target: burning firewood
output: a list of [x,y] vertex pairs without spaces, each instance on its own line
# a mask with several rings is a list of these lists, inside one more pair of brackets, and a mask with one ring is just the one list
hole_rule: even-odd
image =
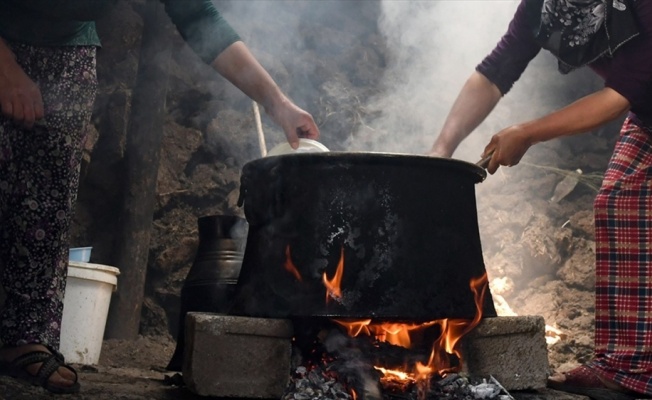
[[295,368],[283,400],[434,400],[438,399],[459,400],[514,400],[495,378],[468,377],[458,373],[432,374],[424,378],[414,374],[401,371],[401,367],[417,361],[422,362],[427,358],[427,354],[383,342],[379,342],[359,337],[350,337],[336,328],[328,330],[322,330],[309,351],[295,347]]

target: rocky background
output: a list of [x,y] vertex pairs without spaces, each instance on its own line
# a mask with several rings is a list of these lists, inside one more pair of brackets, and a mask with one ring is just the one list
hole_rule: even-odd
[[[477,62],[496,44],[518,2],[504,4],[497,18],[481,12],[454,9],[462,3],[476,7],[479,2],[420,2],[310,0],[226,0],[214,2],[286,93],[302,107],[312,113],[322,132],[321,142],[332,150],[426,153],[455,95]],[[538,145],[529,152],[518,167],[504,168],[477,186],[478,214],[485,261],[498,308],[505,314],[541,314],[550,326],[550,358],[553,369],[563,369],[592,357],[594,243],[592,202],[618,132],[618,122],[597,131]],[[206,215],[227,214],[243,216],[238,204],[240,167],[260,155],[251,100],[201,62],[168,22],[163,40],[171,47],[171,58],[165,63],[169,76],[162,153],[159,168],[148,263],[146,293],[139,333],[145,336],[167,336],[176,333],[180,290],[198,245],[197,218]],[[92,262],[107,263],[115,243],[115,217],[120,213],[125,143],[130,111],[141,45],[144,0],[120,0],[116,9],[97,24],[104,44],[97,61],[100,87],[87,148],[73,236],[73,246],[94,246]],[[469,162],[476,162],[490,135],[513,123],[545,113],[601,86],[589,71],[577,71],[566,77],[557,73],[554,60],[542,53],[486,123],[453,156]],[[284,141],[283,133],[263,115],[263,128],[269,148]],[[451,15],[459,19],[483,15],[481,21],[456,21],[455,28],[471,34],[468,38],[447,28],[452,26]],[[554,195],[559,183],[570,175],[570,192]],[[397,10],[403,3],[419,9]],[[424,30],[416,35],[411,28]]]

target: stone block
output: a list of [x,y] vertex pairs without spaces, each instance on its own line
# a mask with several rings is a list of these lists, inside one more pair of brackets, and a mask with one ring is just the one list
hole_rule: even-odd
[[483,319],[475,329],[462,338],[462,354],[464,365],[464,370],[473,376],[493,376],[508,390],[516,390],[541,389],[545,388],[549,370],[547,346],[545,338],[545,323],[542,316],[516,316],[514,317],[499,317]]
[[241,317],[197,312],[189,312],[186,317],[186,337],[183,370],[184,381],[191,392],[204,396],[246,398],[275,399],[281,398],[290,378],[291,339],[293,335],[293,327],[291,322],[287,320]]

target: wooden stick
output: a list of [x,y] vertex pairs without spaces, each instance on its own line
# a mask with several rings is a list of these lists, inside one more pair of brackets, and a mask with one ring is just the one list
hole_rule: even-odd
[[265,139],[264,134],[262,128],[262,123],[260,114],[259,107],[256,101],[253,101],[253,108],[256,125],[261,156],[261,157],[265,157],[267,155],[267,151]]

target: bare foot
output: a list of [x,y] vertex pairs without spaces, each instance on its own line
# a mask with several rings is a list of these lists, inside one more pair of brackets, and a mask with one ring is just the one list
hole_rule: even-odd
[[[51,353],[44,345],[38,344],[28,344],[23,346],[13,347],[5,347],[0,350],[0,360],[6,362],[10,362],[22,355],[35,351],[42,351],[47,353]],[[61,367],[49,377],[49,382],[53,385],[63,388],[74,385],[76,378],[75,374],[67,368]],[[42,363],[35,363],[25,367],[25,370],[32,375],[36,376]]]

